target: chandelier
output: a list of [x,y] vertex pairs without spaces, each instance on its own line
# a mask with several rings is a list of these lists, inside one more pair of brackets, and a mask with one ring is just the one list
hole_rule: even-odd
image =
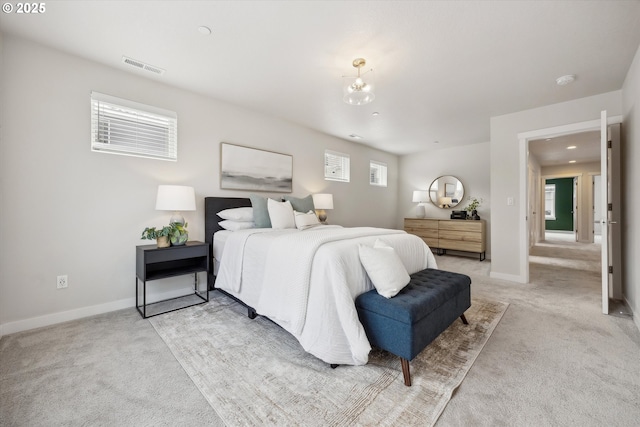
[[346,82],[344,86],[344,94],[343,99],[345,103],[352,105],[364,105],[372,102],[375,98],[375,94],[373,93],[372,74],[372,70],[365,71],[365,74],[369,74],[367,78],[369,82],[365,82],[361,74],[361,69],[366,63],[365,59],[361,58],[357,58],[353,60],[352,65],[358,70],[357,77],[353,77],[343,76]]

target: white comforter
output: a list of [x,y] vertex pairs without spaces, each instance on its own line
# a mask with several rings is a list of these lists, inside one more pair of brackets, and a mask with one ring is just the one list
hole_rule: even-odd
[[371,348],[358,318],[354,303],[355,297],[373,287],[359,260],[358,244],[372,245],[378,237],[394,248],[410,274],[428,267],[437,268],[435,258],[424,242],[416,236],[397,230],[362,227],[358,228],[345,228],[334,226],[322,226],[302,231],[258,229],[237,231],[227,238],[215,286],[229,292],[255,308],[257,312],[270,318],[296,337],[305,350],[328,363],[361,365],[366,363]]

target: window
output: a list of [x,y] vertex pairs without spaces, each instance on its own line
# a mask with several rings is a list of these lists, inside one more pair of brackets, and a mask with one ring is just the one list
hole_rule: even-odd
[[556,188],[555,184],[545,184],[545,220],[556,220],[555,211],[555,200]]
[[384,163],[374,161],[370,161],[370,184],[376,186],[387,187],[387,165]]
[[91,149],[94,151],[176,161],[177,157],[177,113],[95,92],[91,92]]
[[325,179],[346,182],[350,182],[350,159],[349,155],[328,150],[325,150],[325,159],[324,163],[325,169]]

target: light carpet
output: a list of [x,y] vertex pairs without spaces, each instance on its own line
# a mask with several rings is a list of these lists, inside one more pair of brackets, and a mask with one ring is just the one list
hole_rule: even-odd
[[336,369],[305,352],[293,336],[265,318],[248,319],[244,308],[221,294],[214,292],[212,302],[150,319],[151,323],[207,400],[227,425],[314,425],[331,426],[354,425],[433,425],[472,365],[506,310],[509,304],[485,300],[475,299],[466,314],[470,324],[465,326],[458,320],[411,362],[412,387],[404,387],[399,358],[379,350],[372,351],[367,366],[340,366]]

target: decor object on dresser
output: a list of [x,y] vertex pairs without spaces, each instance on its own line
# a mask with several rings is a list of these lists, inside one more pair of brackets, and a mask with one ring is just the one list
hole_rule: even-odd
[[434,205],[440,208],[446,209],[455,207],[461,202],[464,196],[464,187],[461,181],[454,176],[448,175],[437,177],[429,187],[429,198]]
[[416,218],[425,218],[426,214],[424,203],[429,200],[429,196],[427,191],[419,190],[413,190],[413,196],[412,201],[418,204],[416,208]]
[[155,210],[175,211],[169,222],[174,223],[185,224],[184,218],[179,211],[196,211],[195,194],[194,188],[189,186],[169,185],[159,185],[158,187]]
[[170,246],[169,236],[171,232],[172,228],[171,226],[166,226],[159,230],[154,227],[148,227],[142,232],[141,239],[156,240],[158,248],[165,248]]
[[318,194],[313,194],[313,204],[316,210],[319,219],[321,223],[326,223],[327,217],[325,210],[329,210],[333,209],[333,198],[332,194],[320,193]]
[[[357,70],[357,77],[342,76],[345,81],[343,101],[346,103],[352,105],[363,105],[368,104],[375,99],[375,94],[373,93],[372,74],[372,69],[366,72],[361,75],[361,68],[366,65],[366,60],[362,58],[357,58],[353,60],[352,64]],[[362,76],[365,74],[369,74],[367,78],[368,83],[364,81]]]
[[481,218],[480,217],[477,212],[477,209],[483,201],[483,199],[479,199],[474,197],[470,198],[470,202],[465,209],[470,215],[471,219],[475,220],[479,220]]
[[230,144],[222,142],[221,147],[221,166],[220,189],[227,189],[278,192],[290,193],[292,189],[292,170],[293,156],[254,148]]
[[480,262],[484,260],[486,256],[486,223],[484,220],[472,221],[461,221],[453,219],[445,219],[427,218],[423,219],[405,218],[404,223],[404,230],[409,233],[419,236],[432,250],[435,249],[438,255],[445,255],[447,250],[451,250],[478,253]]

